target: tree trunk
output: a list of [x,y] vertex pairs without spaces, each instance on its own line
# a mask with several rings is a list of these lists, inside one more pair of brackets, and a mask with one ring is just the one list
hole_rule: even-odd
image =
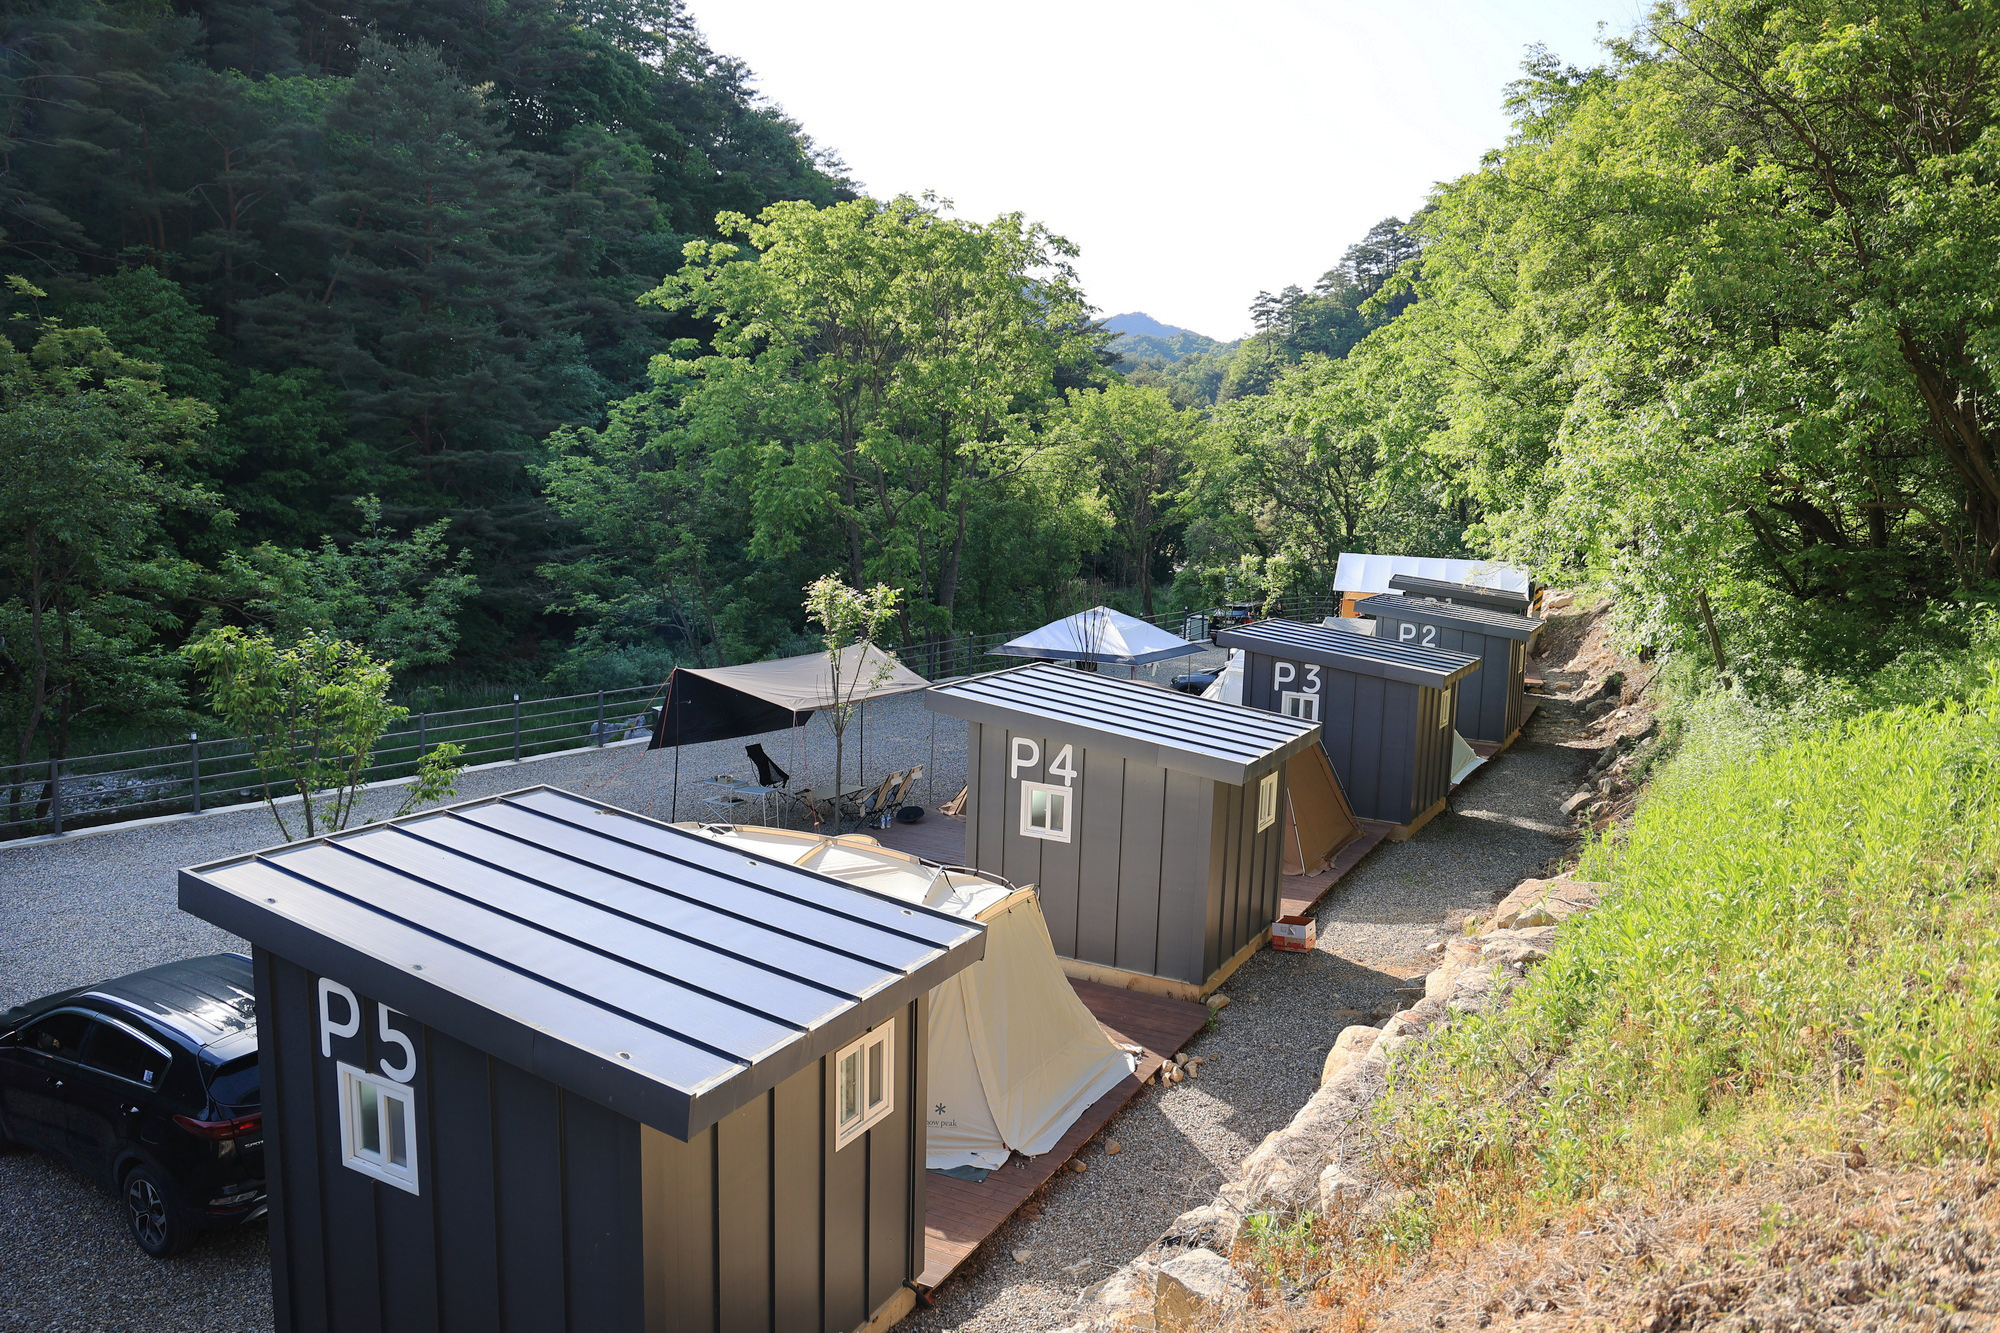
[[1696,602],[1715,664],[1718,679],[1726,681],[1728,662],[1705,589],[1697,589]]

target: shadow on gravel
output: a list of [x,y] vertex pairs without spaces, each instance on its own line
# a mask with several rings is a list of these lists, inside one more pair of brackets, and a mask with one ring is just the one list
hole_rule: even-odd
[[271,1328],[266,1229],[262,1222],[201,1237],[188,1252],[167,1261],[154,1260],[140,1251],[127,1234],[117,1202],[87,1179],[37,1152],[0,1149],[0,1235],[5,1237],[6,1258],[0,1262],[0,1328],[53,1333],[262,1333]]

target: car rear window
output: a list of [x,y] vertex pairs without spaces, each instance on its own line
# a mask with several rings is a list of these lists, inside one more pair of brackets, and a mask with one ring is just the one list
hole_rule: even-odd
[[210,1095],[217,1103],[228,1106],[259,1105],[261,1096],[258,1059],[254,1054],[227,1062],[216,1069],[209,1082]]

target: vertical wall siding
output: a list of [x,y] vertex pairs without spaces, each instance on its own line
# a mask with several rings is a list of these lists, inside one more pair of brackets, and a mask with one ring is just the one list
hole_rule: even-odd
[[[1445,736],[1442,761],[1434,761],[1435,737],[1422,734],[1423,695],[1433,696],[1428,716],[1435,730],[1435,690],[1354,672],[1322,667],[1321,705],[1322,745],[1357,818],[1407,823],[1442,795],[1433,762],[1449,763],[1449,732]],[[1249,651],[1246,655],[1246,704],[1268,711],[1281,712],[1279,692],[1273,685],[1275,657]]]
[[1278,819],[1267,829],[1259,831],[1257,788],[1263,774],[1255,773],[1243,787],[1214,784],[1210,869],[1211,930],[1205,941],[1204,978],[1256,939],[1277,919],[1282,898],[1281,860],[1287,781],[1283,764],[1278,766]]
[[[638,1125],[400,1015],[392,1021],[417,1050],[418,1068],[410,1086],[417,1113],[418,1194],[375,1181],[341,1164],[337,1064],[379,1072],[383,1055],[374,1003],[364,995],[361,1031],[334,1041],[331,1059],[320,1056],[316,976],[261,949],[257,955],[261,1055],[267,1099],[267,1157],[275,1191],[271,1231],[277,1329],[282,1333],[412,1330],[624,1330],[635,1333],[643,1326]],[[402,1064],[402,1052],[390,1047],[391,1064]]]
[[[1168,769],[1074,746],[1075,793],[1069,844],[1020,834],[1020,781],[1056,782],[1047,769],[1065,743],[1062,739],[969,722],[970,763],[967,853],[972,866],[1036,888],[1057,955],[1109,967],[1199,983],[1208,973],[1202,962],[1222,930],[1211,849],[1215,834],[1217,784]],[[1013,739],[1024,735],[1040,746],[1039,763],[1009,778]]]
[[827,1059],[801,1071],[686,1144],[644,1127],[644,1247],[648,1272],[645,1328],[652,1333],[849,1333],[922,1270],[922,1121],[911,1113],[925,1095],[927,1071],[921,1054],[928,1002],[919,1000],[897,1014],[895,1110],[861,1137],[835,1151],[832,1076]]
[[[1454,729],[1467,739],[1499,744],[1521,725],[1524,703],[1522,696],[1526,645],[1502,635],[1488,635],[1470,630],[1400,620],[1378,614],[1379,634],[1400,641],[1412,641],[1482,659],[1480,669],[1457,683],[1459,692]],[[1425,630],[1435,630],[1434,640],[1422,638]]]

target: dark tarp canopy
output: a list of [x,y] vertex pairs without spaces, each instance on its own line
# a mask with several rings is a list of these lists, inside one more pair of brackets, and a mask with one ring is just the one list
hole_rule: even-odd
[[822,652],[758,663],[718,668],[676,668],[669,680],[666,702],[648,748],[654,749],[763,734],[803,725],[815,711],[842,702],[855,703],[924,689],[930,683],[905,667],[893,656],[871,645],[852,645],[841,652],[837,687],[830,655]]

